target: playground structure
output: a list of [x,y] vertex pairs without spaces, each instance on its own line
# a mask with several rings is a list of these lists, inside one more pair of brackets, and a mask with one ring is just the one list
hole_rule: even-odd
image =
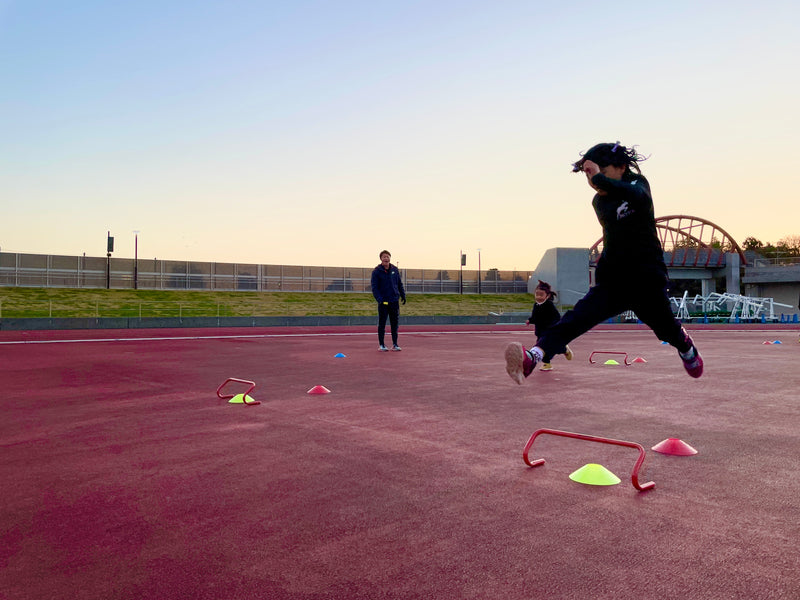
[[[722,315],[722,319],[733,322],[760,320],[765,321],[777,321],[783,317],[776,317],[775,307],[794,308],[793,306],[776,302],[771,298],[751,297],[737,294],[713,292],[705,296],[697,294],[692,300],[688,296],[688,292],[685,292],[682,298],[671,297],[671,301],[677,308],[676,317],[681,320],[690,320],[694,318],[708,318],[707,314],[712,313],[716,315],[729,312],[729,315]],[[700,311],[704,313],[704,317],[692,317],[689,307],[690,303],[696,312]],[[793,318],[797,321],[797,313]]]

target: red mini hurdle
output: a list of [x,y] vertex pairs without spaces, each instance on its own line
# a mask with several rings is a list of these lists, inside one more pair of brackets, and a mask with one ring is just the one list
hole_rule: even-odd
[[219,398],[224,400],[228,400],[236,396],[233,394],[221,394],[221,390],[230,382],[236,382],[245,384],[250,386],[242,395],[242,403],[248,405],[258,405],[262,402],[256,400],[248,401],[248,395],[257,385],[252,381],[235,378],[228,378],[217,388],[216,393]]
[[550,429],[539,429],[533,433],[525,446],[523,453],[523,459],[526,464],[531,467],[539,466],[545,464],[545,459],[541,458],[531,462],[528,457],[528,453],[536,437],[542,434],[547,434],[583,440],[634,448],[639,451],[639,455],[632,472],[631,479],[633,487],[641,492],[651,489],[655,486],[655,482],[648,482],[640,485],[638,478],[639,471],[644,461],[646,456],[644,448],[638,443],[576,433]]
[[593,351],[589,356],[589,361],[591,365],[597,362],[591,359],[596,354],[605,354],[624,355],[624,364],[630,367],[631,363],[628,358],[628,354],[626,352],[612,351]]

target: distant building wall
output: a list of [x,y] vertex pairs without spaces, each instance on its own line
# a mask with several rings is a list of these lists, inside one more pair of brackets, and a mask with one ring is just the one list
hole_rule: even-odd
[[533,293],[539,279],[548,282],[557,293],[557,303],[560,307],[573,305],[588,292],[590,286],[589,249],[577,248],[553,248],[546,251],[540,260],[528,285],[528,292]]
[[[755,297],[772,298],[776,302],[783,304],[788,304],[795,308],[800,308],[800,263],[761,264],[757,262],[755,266],[745,268],[742,280],[746,295]],[[793,312],[788,309],[782,309],[778,307],[775,312]]]

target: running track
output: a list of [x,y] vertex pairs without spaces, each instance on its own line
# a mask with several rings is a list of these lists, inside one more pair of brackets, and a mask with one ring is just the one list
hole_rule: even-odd
[[[0,378],[3,388],[0,428],[0,600],[55,598],[108,599],[420,599],[631,598],[763,599],[800,597],[800,472],[800,409],[798,402],[800,347],[796,328],[706,328],[692,333],[706,361],[707,374],[697,381],[686,376],[674,351],[640,328],[611,327],[593,331],[573,343],[576,360],[555,359],[552,373],[537,372],[521,387],[503,373],[502,349],[509,340],[531,341],[533,333],[518,326],[406,329],[401,330],[402,353],[378,353],[371,328],[0,332]],[[648,450],[640,481],[655,481],[654,490],[638,493],[629,482],[636,451],[548,435],[537,439],[530,458],[547,458],[546,466],[531,469],[522,462],[522,448],[533,431],[544,427],[638,442]],[[233,405],[217,399],[214,391],[228,376],[254,380],[258,406]],[[619,486],[601,487],[576,484],[567,475],[587,463],[600,463],[623,479]],[[587,356],[596,350],[621,351],[648,361],[630,366],[590,364]],[[681,438],[700,452],[692,457],[665,456],[648,449],[667,437]],[[326,385],[330,395],[307,395],[314,385]]]

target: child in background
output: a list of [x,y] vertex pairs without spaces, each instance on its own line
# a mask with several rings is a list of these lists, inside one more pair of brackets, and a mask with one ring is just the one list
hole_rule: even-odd
[[[533,324],[538,345],[538,339],[553,325],[558,322],[561,316],[553,301],[557,294],[552,289],[549,283],[540,280],[534,292],[535,300],[530,317],[526,321],[526,325]],[[553,354],[543,355],[541,370],[546,371],[552,370],[551,362]],[[564,353],[568,361],[573,358],[573,352],[566,346],[559,352],[555,353]]]
[[659,338],[676,348],[688,374],[695,379],[702,375],[704,366],[703,360],[691,338],[673,314],[668,293],[668,275],[655,222],[653,203],[649,183],[641,173],[638,162],[645,159],[633,148],[626,148],[618,143],[599,143],[588,150],[573,166],[573,172],[584,172],[590,187],[596,191],[592,204],[603,231],[603,249],[595,271],[596,283],[575,306],[541,336],[534,348],[527,349],[517,342],[509,343],[505,350],[506,370],[515,383],[521,384],[534,371],[535,365],[596,325],[627,310],[632,310]]

